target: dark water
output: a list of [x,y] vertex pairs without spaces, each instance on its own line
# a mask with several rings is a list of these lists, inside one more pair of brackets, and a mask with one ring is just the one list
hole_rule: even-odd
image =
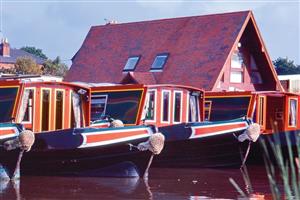
[[[49,177],[23,176],[17,183],[1,181],[0,190],[0,199],[171,199],[169,200],[178,199],[221,199],[236,199],[241,197],[237,191],[232,185],[229,180],[230,177],[234,179],[240,187],[246,193],[251,189],[244,181],[241,171],[238,169],[182,169],[152,168],[149,177],[148,181],[136,178],[100,178],[96,177],[90,178],[58,177]],[[254,196],[260,199],[271,199],[269,186],[264,167],[247,167],[251,181]]]

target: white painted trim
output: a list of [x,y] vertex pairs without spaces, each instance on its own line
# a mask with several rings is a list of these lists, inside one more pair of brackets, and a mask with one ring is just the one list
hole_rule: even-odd
[[0,132],[3,130],[14,130],[14,133],[2,135],[0,135],[0,139],[4,139],[17,136],[19,135],[19,132],[17,128],[15,127],[2,127],[0,128]]
[[[32,106],[33,110],[32,108],[29,112],[29,121],[23,121],[20,123],[25,124],[32,124],[32,128],[34,131],[33,126],[33,116],[35,113],[35,107],[36,107],[35,105],[36,101],[35,103],[36,99],[36,88],[34,87],[27,87],[29,88],[24,88],[24,90],[33,90],[33,97]],[[29,107],[29,104],[28,105]]]
[[[103,113],[106,114],[106,110],[108,99],[108,94],[103,94],[99,95],[91,95],[91,101],[90,104],[92,109],[92,98],[103,97],[105,97],[105,105]],[[91,114],[93,113],[90,113],[90,119],[92,117]]]
[[[172,119],[174,124],[177,124],[182,122],[183,105],[183,91],[178,90],[174,90],[173,93],[173,115]],[[179,94],[180,94],[180,116],[179,116],[180,118],[178,122],[175,122],[175,101],[176,103],[175,99],[176,100],[175,96],[176,98],[176,93]]]
[[[170,123],[171,119],[170,120],[171,114],[170,116],[171,112],[171,91],[169,90],[161,90],[161,123]],[[169,95],[168,111],[168,121],[163,121],[163,112],[164,108],[163,105],[164,97],[163,99],[164,95],[163,97],[164,92],[168,93]]]
[[[243,130],[245,130],[249,125],[245,122],[233,122],[233,123],[229,123],[215,124],[203,126],[198,126],[191,127],[192,131],[192,133],[189,139],[193,139],[198,138],[208,137],[222,134],[232,132]],[[237,124],[243,124],[246,126],[244,127],[228,129],[222,131],[218,131],[211,133],[203,134],[199,135],[195,135],[196,129],[206,128],[211,127],[216,127],[225,125],[229,125],[230,124],[232,125]]]
[[[156,122],[156,117],[157,103],[157,89],[149,89],[147,93],[148,94],[150,92],[154,91],[154,114],[153,112],[154,116],[154,119],[152,120],[147,120],[144,122]],[[150,102],[150,98],[149,96],[149,100]]]
[[[288,100],[288,114],[287,112],[288,116],[288,127],[291,128],[296,128],[298,124],[298,116],[299,112],[298,103],[298,98],[294,97],[289,97]],[[291,125],[289,124],[290,118],[290,114],[291,100],[295,100],[296,101],[296,105],[295,116],[296,114],[295,118],[296,122],[295,120],[295,125]]]
[[[152,132],[150,128],[137,128],[135,129],[127,129],[119,130],[121,129],[113,130],[114,129],[104,131],[100,131],[88,133],[85,133],[81,134],[83,138],[83,142],[82,143],[78,148],[82,148],[98,146],[106,145],[116,143],[122,142],[135,139],[145,138],[150,136]],[[121,138],[117,139],[113,139],[105,141],[95,142],[91,143],[87,143],[87,136],[92,135],[112,134],[115,133],[129,132],[129,131],[133,132],[138,131],[142,131],[146,129],[147,133],[131,136]]]
[[189,91],[187,91],[186,97],[187,95],[187,99],[186,103],[187,101],[186,106],[187,106],[186,111],[186,122],[189,122],[189,100],[190,94],[189,96]]

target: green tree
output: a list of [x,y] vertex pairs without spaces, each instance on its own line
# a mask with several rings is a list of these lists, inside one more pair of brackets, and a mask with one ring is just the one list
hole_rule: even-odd
[[68,68],[66,64],[62,63],[60,58],[59,56],[54,59],[55,60],[48,59],[43,65],[43,74],[46,75],[63,76],[65,75],[68,70]]
[[287,58],[282,58],[280,57],[273,61],[273,65],[274,65],[278,75],[296,74],[300,74],[300,65],[297,65],[293,62],[295,61],[290,60]]
[[36,47],[24,46],[26,47],[22,47],[21,50],[23,50],[27,52],[37,56],[44,59],[48,59],[48,57],[43,53],[41,49],[35,48]]
[[13,71],[18,74],[29,74],[38,75],[42,74],[42,71],[41,66],[40,66],[30,57],[21,57],[16,60],[16,62],[15,67]]

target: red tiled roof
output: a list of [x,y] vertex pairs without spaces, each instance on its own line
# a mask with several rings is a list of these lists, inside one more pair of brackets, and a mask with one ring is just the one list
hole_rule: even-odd
[[[164,53],[169,53],[169,57],[164,67],[163,72],[152,72],[154,80],[158,83],[183,84],[211,90],[247,17],[250,11],[239,12],[211,15],[177,18],[140,22],[95,26],[91,28],[82,46],[74,57],[72,66],[65,79],[69,81],[108,82],[118,83],[123,80],[124,76],[123,69],[129,56],[142,55],[134,71],[140,81],[143,81],[142,72],[148,73],[157,54]],[[148,77],[143,80],[149,81],[149,74]]]
[[128,72],[130,73],[126,73],[126,74],[120,82],[121,83],[127,84],[128,83],[142,84],[151,85],[157,84],[157,83],[152,73],[150,72]]

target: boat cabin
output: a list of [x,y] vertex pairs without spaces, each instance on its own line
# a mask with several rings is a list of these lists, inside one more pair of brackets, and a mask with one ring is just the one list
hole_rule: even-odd
[[296,130],[300,130],[300,95],[295,93],[269,91],[271,92],[207,92],[205,98],[205,120],[215,121],[233,119],[239,117],[246,116],[253,119],[253,121],[260,124],[263,133],[273,133],[274,131],[283,132]]
[[167,126],[180,123],[195,122],[204,121],[204,111],[203,107],[204,103],[204,99],[203,91],[197,88],[174,85],[140,85],[135,85],[96,86],[91,86],[91,115],[92,125],[93,127],[93,122],[101,119],[106,116],[108,116],[112,118],[121,120],[125,126],[144,124],[152,124],[159,127],[163,126]]
[[52,131],[53,130],[65,129],[75,127],[84,127],[89,125],[90,119],[90,107],[89,103],[90,93],[90,89],[74,84],[62,82],[25,81],[20,79],[21,80],[0,80],[0,122],[11,122],[23,124],[25,128],[34,132]]

